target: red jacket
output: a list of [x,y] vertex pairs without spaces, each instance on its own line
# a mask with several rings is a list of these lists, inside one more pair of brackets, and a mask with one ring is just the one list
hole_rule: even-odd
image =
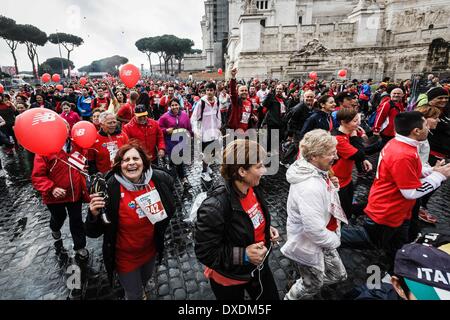
[[[245,131],[249,128],[255,127],[252,118],[249,119],[248,124],[242,124],[241,122],[244,111],[245,113],[244,101],[239,97],[236,85],[236,79],[231,79],[229,84],[231,101],[231,109],[229,112],[228,127],[233,130],[242,129]],[[252,114],[256,114],[256,111],[252,107],[250,111]],[[249,106],[252,106],[252,101],[247,98]]]
[[[69,166],[60,160],[63,160],[68,163],[69,154],[62,150],[57,154],[45,157],[35,154],[34,165],[31,178],[32,182],[34,188],[41,193],[44,204],[70,203],[82,200],[85,202],[89,202],[89,195],[86,186],[86,181],[83,175],[77,170]],[[66,190],[66,196],[63,198],[57,198],[53,197],[52,192],[57,187]],[[78,151],[75,147],[73,152]]]
[[165,145],[163,133],[158,123],[154,120],[149,118],[147,121],[147,124],[143,125],[137,123],[136,116],[130,122],[123,127],[123,132],[127,135],[129,139],[136,139],[141,142],[142,145],[150,157],[152,161],[156,160],[156,151],[161,149],[165,150]]
[[119,130],[115,130],[117,131],[111,135],[109,135],[102,130],[97,133],[97,139],[93,146],[89,149],[88,154],[89,165],[90,169],[89,172],[92,173],[99,172],[103,174],[107,172],[112,169],[113,162],[118,150],[124,145],[128,142],[128,136]]
[[395,130],[394,119],[399,113],[404,111],[404,106],[402,102],[394,103],[391,104],[391,99],[384,99],[380,104],[377,109],[377,113],[374,125],[373,131],[376,133],[380,133],[384,136],[391,137],[395,137]]

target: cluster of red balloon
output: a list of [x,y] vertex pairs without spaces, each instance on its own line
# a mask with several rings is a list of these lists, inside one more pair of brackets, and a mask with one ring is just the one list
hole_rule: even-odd
[[3,94],[4,92],[4,87],[1,83],[0,85],[0,94]]
[[221,68],[218,69],[218,74],[221,75],[223,74],[223,69]]
[[[46,156],[57,153],[62,149],[69,135],[68,125],[57,113],[52,110],[43,108],[34,108],[26,111],[17,117],[15,122],[14,131],[18,141],[23,147],[31,152],[39,155]],[[90,148],[95,142],[97,138],[97,132],[94,125],[87,121],[81,121],[73,126],[71,134],[73,142],[83,148]]]
[[81,77],[79,80],[80,85],[84,86],[88,81],[87,80],[85,77]]

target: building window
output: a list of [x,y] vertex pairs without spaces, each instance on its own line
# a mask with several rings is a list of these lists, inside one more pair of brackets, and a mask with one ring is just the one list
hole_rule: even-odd
[[256,2],[256,5],[257,9],[262,10],[267,10],[268,8],[268,2],[270,1],[266,0],[260,0]]
[[298,21],[299,25],[302,25],[302,18],[304,17],[300,16],[299,17]]
[[430,29],[428,30],[434,29],[434,24],[430,24],[428,29]]
[[262,19],[260,22],[260,25],[263,27],[267,26],[266,25],[266,19]]

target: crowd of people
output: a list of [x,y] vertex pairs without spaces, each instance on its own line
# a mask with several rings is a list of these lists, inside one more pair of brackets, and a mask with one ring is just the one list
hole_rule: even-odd
[[[427,202],[450,174],[450,124],[449,83],[430,75],[419,96],[414,81],[393,82],[388,78],[375,84],[372,80],[294,80],[286,82],[274,80],[237,81],[237,68],[230,70],[228,81],[164,81],[145,77],[133,88],[126,88],[118,78],[95,80],[82,85],[77,81],[64,82],[62,91],[52,85],[38,85],[0,94],[0,142],[6,155],[11,158],[21,148],[14,134],[14,120],[30,108],[52,109],[66,121],[68,132],[80,120],[92,121],[98,131],[96,143],[90,148],[82,149],[69,138],[60,153],[48,156],[35,155],[31,180],[51,214],[50,227],[58,254],[67,253],[62,240],[61,229],[68,214],[76,260],[86,262],[89,256],[85,237],[99,238],[103,234],[103,259],[111,283],[116,273],[128,299],[144,299],[144,287],[152,275],[157,258],[163,255],[165,230],[176,209],[174,203],[174,179],[178,179],[185,190],[191,188],[183,157],[193,149],[192,140],[200,142],[202,157],[201,179],[209,189],[207,197],[198,209],[195,230],[195,252],[218,300],[243,299],[246,290],[252,299],[279,300],[278,290],[268,263],[268,257],[280,240],[279,231],[271,225],[270,211],[259,187],[268,158],[287,168],[286,178],[290,186],[287,204],[287,238],[281,249],[282,253],[297,264],[300,276],[284,298],[290,300],[314,298],[324,285],[344,281],[348,275],[337,249],[341,247],[379,249],[386,253],[393,286],[399,297],[411,300],[412,286],[409,281],[424,284],[422,276],[411,277],[405,261],[409,259],[424,268],[431,268],[448,275],[450,264],[442,265],[415,257],[409,243],[416,241],[421,231],[419,221],[434,224],[440,221],[428,211]],[[376,173],[367,203],[355,203],[353,173],[355,169],[360,176]],[[263,145],[247,137],[237,138],[225,146],[223,139],[228,129],[243,135],[251,130],[267,133],[267,143]],[[214,157],[221,160],[220,181],[213,181],[211,164]],[[105,188],[91,191],[95,175],[103,180]],[[435,281],[435,287],[450,291],[449,282]],[[449,261],[450,254],[438,249],[433,254]],[[89,203],[87,218],[83,221],[82,203]],[[370,163],[368,156],[378,154],[378,163]],[[0,162],[0,177],[7,175]],[[422,244],[419,251],[431,251]],[[278,133],[279,141],[273,139],[273,132]],[[432,285],[427,276],[425,284]]]

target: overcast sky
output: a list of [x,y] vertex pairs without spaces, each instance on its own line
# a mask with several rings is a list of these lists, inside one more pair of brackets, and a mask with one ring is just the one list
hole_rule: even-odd
[[[77,68],[90,64],[92,61],[115,55],[125,56],[134,64],[139,67],[143,62],[144,68],[149,69],[146,55],[138,51],[134,44],[139,39],[143,37],[172,34],[181,38],[191,38],[195,44],[194,48],[202,49],[200,20],[204,13],[204,0],[165,0],[161,1],[149,0],[47,0],[43,1],[37,0],[1,0],[0,7],[0,14],[13,19],[19,24],[31,24],[39,28],[48,35],[57,31],[78,35],[84,39],[84,44],[72,51],[71,58]],[[32,71],[31,62],[26,53],[26,45],[18,45],[17,54],[19,71]],[[39,47],[38,52],[41,63],[51,57],[59,57],[58,46],[48,43],[45,47]],[[0,66],[13,66],[14,62],[8,47],[4,40],[0,38]],[[62,57],[66,57],[66,50],[61,46]],[[152,59],[158,61],[156,54]]]

